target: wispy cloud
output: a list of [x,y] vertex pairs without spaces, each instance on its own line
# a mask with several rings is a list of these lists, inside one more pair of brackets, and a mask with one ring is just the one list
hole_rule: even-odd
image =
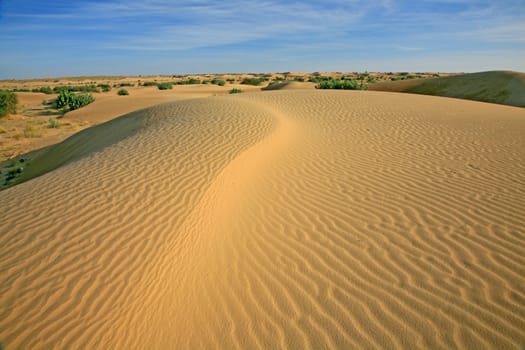
[[[506,0],[498,2],[486,0],[380,0],[376,1],[356,0],[303,0],[291,1],[269,0],[181,0],[177,1],[167,0],[55,0],[51,2],[36,0],[2,0],[0,10],[0,40],[12,53],[1,66],[3,76],[8,66],[15,70],[25,61],[29,67],[42,56],[49,57],[54,55],[64,68],[70,62],[83,61],[95,70],[104,65],[113,64],[145,67],[146,58],[151,66],[169,66],[169,62],[182,62],[186,68],[196,61],[205,66],[206,59],[210,68],[229,66],[226,60],[219,64],[215,58],[234,52],[245,61],[244,67],[257,63],[289,61],[291,65],[316,66],[332,66],[333,62],[350,67],[357,62],[376,61],[388,63],[397,60],[401,62],[431,55],[469,57],[471,52],[485,52],[481,57],[495,61],[493,53],[523,50],[525,41],[525,2],[521,0]],[[513,66],[525,68],[525,64],[515,57]],[[237,60],[228,70],[243,69]],[[279,56],[279,60],[269,58]],[[263,66],[258,70],[268,70]]]

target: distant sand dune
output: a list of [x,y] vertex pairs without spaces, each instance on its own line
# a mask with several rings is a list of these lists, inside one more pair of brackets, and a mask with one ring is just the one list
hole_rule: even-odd
[[525,143],[525,117],[523,109],[443,98],[375,92],[373,91],[281,91],[206,98],[163,105],[137,113],[137,129],[51,172],[0,193],[3,212],[0,227],[0,342],[10,348],[371,348],[518,348],[525,343]]
[[372,90],[396,92],[404,92],[438,96],[442,96],[494,103],[509,105],[514,106],[525,107],[525,73],[509,71],[489,71],[474,73],[464,74],[428,79],[413,79],[397,81],[385,81],[372,84],[368,87]]

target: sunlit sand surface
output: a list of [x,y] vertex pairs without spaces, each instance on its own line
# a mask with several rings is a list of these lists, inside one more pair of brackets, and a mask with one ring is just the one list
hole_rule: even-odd
[[[0,192],[0,341],[7,349],[88,348],[123,349],[235,348],[242,349],[302,348],[499,349],[519,348],[525,344],[525,109],[446,98],[380,92],[299,90],[284,90],[200,98],[159,105],[96,127],[106,129],[106,147],[96,148],[97,137],[79,139],[79,149],[90,150],[54,171]],[[89,113],[89,106],[77,113]]]

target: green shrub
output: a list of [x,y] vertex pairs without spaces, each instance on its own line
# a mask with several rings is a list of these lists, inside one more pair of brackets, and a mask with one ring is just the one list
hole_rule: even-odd
[[14,114],[16,113],[17,101],[17,97],[15,93],[8,91],[0,91],[0,116],[4,116],[8,114]]
[[56,108],[63,108],[69,106],[70,110],[74,110],[82,107],[88,104],[93,102],[95,100],[91,94],[80,94],[76,95],[71,92],[66,90],[62,90],[56,100]]
[[262,83],[262,82],[266,80],[263,78],[244,78],[241,82],[241,84],[249,85],[253,85],[256,86]]
[[98,84],[97,87],[102,89],[102,92],[109,92],[111,90],[111,86],[108,84]]
[[119,90],[118,91],[118,95],[122,96],[129,95],[129,92],[125,89],[121,89]]
[[85,85],[75,86],[70,85],[66,86],[56,86],[53,88],[53,92],[56,93],[60,93],[61,91],[78,92],[82,92],[86,93],[91,92],[99,92],[99,90],[96,85]]
[[223,86],[225,85],[225,81],[224,80],[214,79],[211,82],[211,83],[219,86]]
[[32,92],[48,94],[52,94],[53,92],[53,90],[48,86],[45,87],[35,88],[30,91]]
[[59,92],[59,94],[56,99],[56,107],[59,108],[63,108],[69,105],[70,102],[72,98],[73,94],[67,90],[63,90]]
[[120,83],[119,86],[120,87],[133,87],[134,85],[134,84],[127,82],[122,82],[124,83]]
[[356,90],[367,90],[367,85],[362,82],[358,83],[355,79],[349,79],[345,80],[337,79],[330,79],[321,81],[316,88],[323,89],[333,89]]
[[191,78],[190,79],[182,80],[177,82],[176,84],[179,85],[188,85],[197,84],[201,84],[201,81],[197,79]]
[[304,82],[305,78],[304,80],[304,77],[296,77],[295,76],[294,81],[300,82]]
[[93,102],[94,100],[93,96],[90,94],[80,94],[78,95],[74,95],[73,99],[71,100],[69,105],[71,110],[75,110]]
[[8,91],[15,92],[31,92],[31,90],[27,88],[13,88],[15,89],[11,89]]
[[229,91],[230,94],[241,93],[243,92],[241,89],[233,88]]
[[163,83],[158,83],[156,84],[159,90],[163,90],[172,89],[172,83],[168,82],[161,82]]

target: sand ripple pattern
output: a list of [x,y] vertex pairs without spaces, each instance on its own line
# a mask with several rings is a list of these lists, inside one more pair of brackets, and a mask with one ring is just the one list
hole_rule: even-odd
[[145,128],[116,144],[38,178],[0,193],[3,212],[0,224],[0,341],[8,348],[244,348],[398,348],[469,349],[518,348],[525,344],[525,113],[523,109],[442,98],[374,92],[320,91],[276,91],[196,100],[159,106],[144,112]]

